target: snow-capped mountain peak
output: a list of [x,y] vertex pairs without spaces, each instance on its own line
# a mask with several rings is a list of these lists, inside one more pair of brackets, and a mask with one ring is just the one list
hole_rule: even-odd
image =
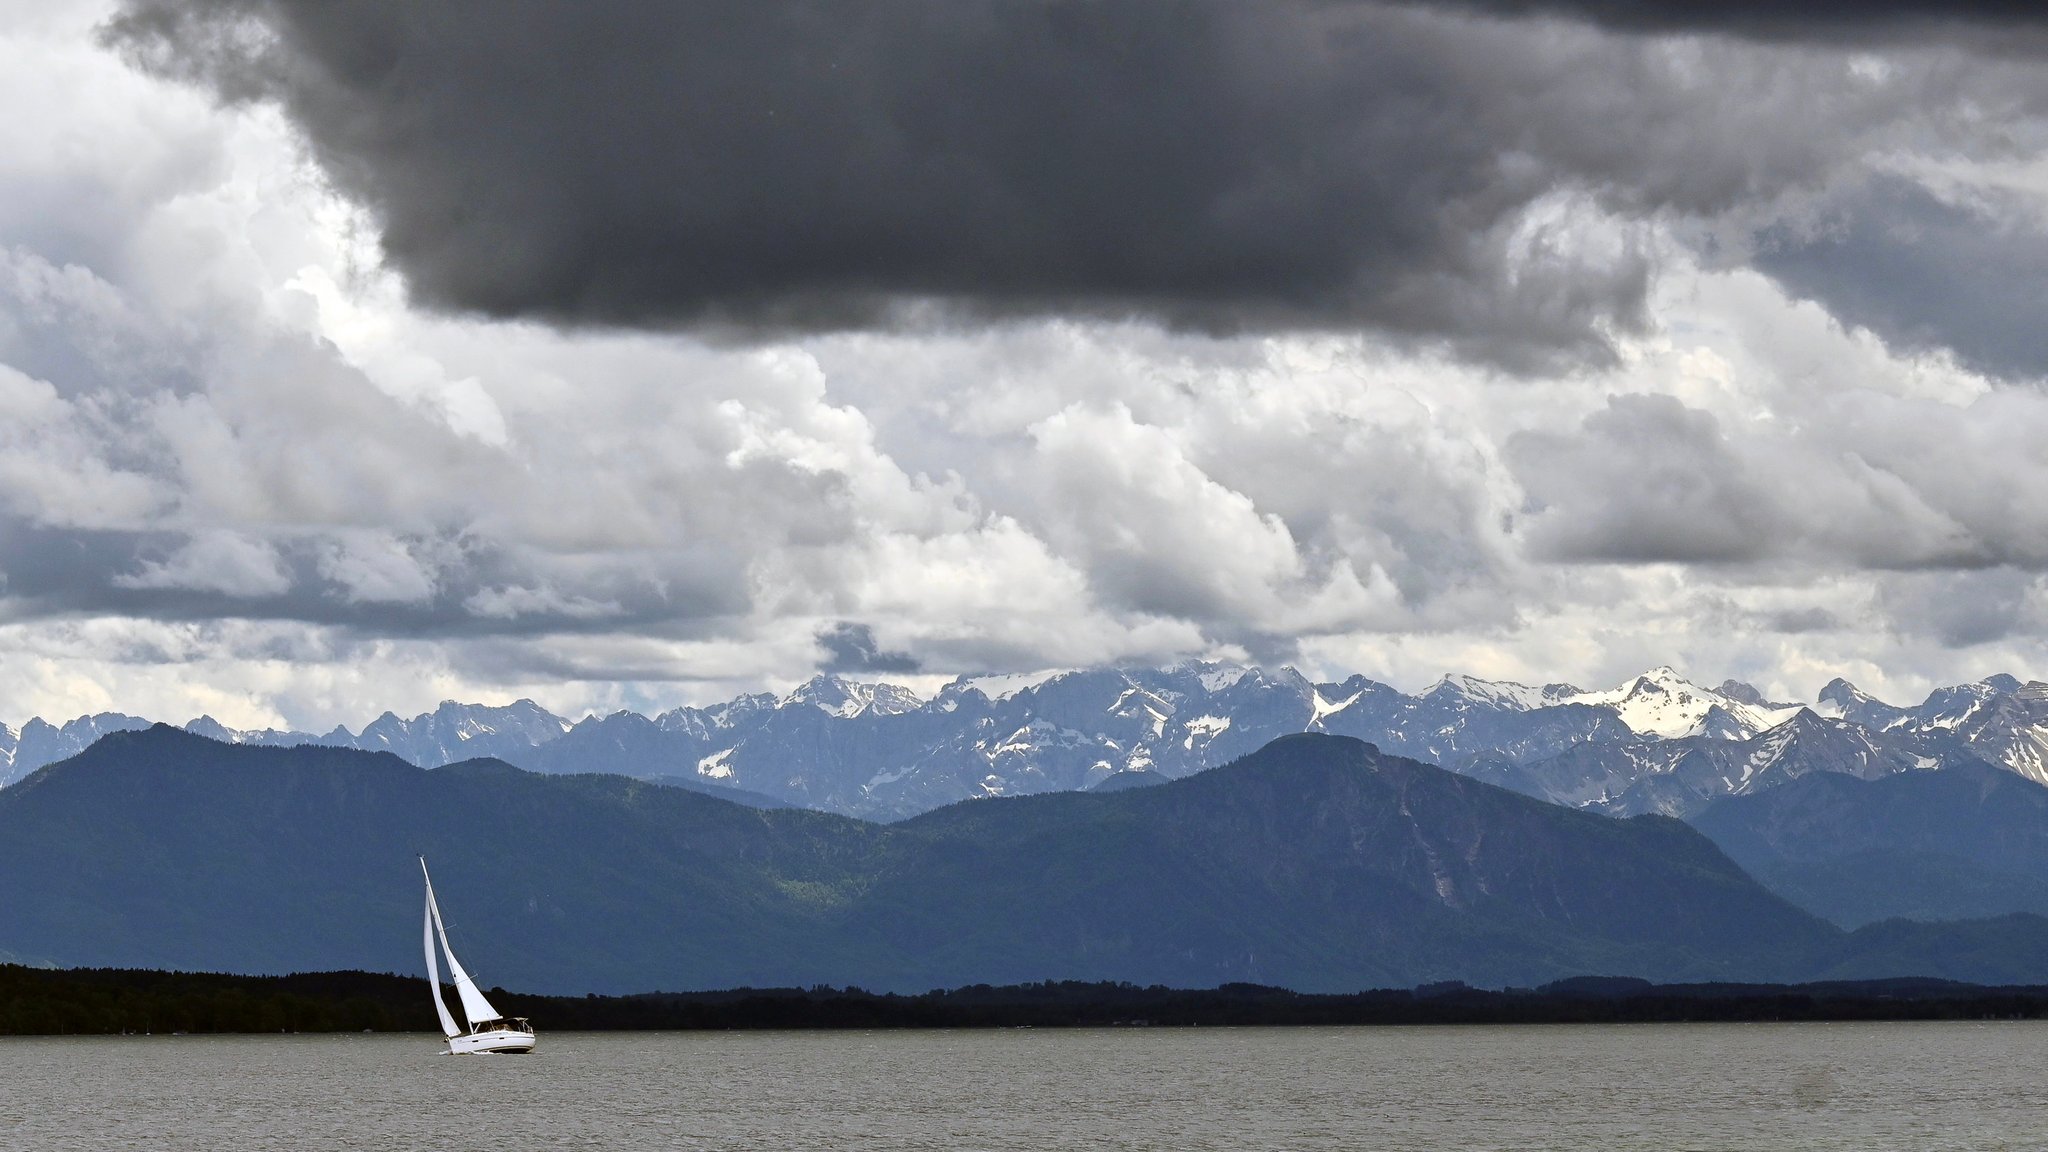
[[1185,676],[1198,681],[1205,692],[1216,693],[1233,686],[1247,676],[1256,674],[1256,669],[1235,663],[1197,660],[1191,660],[1172,665],[1163,670],[1167,675],[1177,678]]
[[913,710],[923,703],[922,698],[906,687],[888,683],[867,683],[820,674],[809,680],[780,701],[777,707],[811,706],[837,718],[848,719],[871,711],[880,715],[891,715]]
[[1817,695],[1815,711],[1825,716],[1838,717],[1852,713],[1858,708],[1871,702],[1872,698],[1844,678],[1837,677],[1826,684]]
[[1716,693],[1728,699],[1757,706],[1771,706],[1772,702],[1767,700],[1759,690],[1749,683],[1729,678],[1715,689]]
[[1694,684],[1668,666],[1661,666],[1639,675],[1621,687],[1605,691],[1583,693],[1560,702],[1611,707],[1625,725],[1638,734],[1668,739],[1704,734],[1736,738],[1751,736],[1782,723],[1800,709],[1796,706],[1759,705]]
[[1491,707],[1526,711],[1565,702],[1582,691],[1572,685],[1554,684],[1535,687],[1507,681],[1492,681],[1466,675],[1451,674],[1445,676],[1421,694],[1425,697],[1444,699],[1461,699],[1470,703]]
[[974,690],[993,702],[1004,701],[1072,673],[1067,669],[1050,669],[1033,672],[988,674],[972,676],[963,675],[948,684],[942,692],[956,694]]

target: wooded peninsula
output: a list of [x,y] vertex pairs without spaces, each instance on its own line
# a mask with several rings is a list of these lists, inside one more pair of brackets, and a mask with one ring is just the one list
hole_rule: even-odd
[[[1112,983],[1052,982],[997,987],[982,985],[910,995],[872,993],[856,988],[753,989],[609,996],[539,996],[492,988],[489,995],[508,1014],[528,1017],[546,1031],[1184,1026],[1297,1026],[1984,1019],[2038,1019],[2048,1016],[2048,986],[1994,987],[1921,979],[1801,984],[1656,984],[1623,978],[1582,978],[1531,989],[1484,990],[1455,983],[1344,994],[1306,994],[1245,983],[1200,990]],[[109,969],[59,970],[0,964],[0,1035],[140,1035],[428,1031],[435,1022],[422,979],[353,971],[257,976]]]

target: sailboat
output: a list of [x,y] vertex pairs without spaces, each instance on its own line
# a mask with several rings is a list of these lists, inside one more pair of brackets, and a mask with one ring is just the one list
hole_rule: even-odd
[[[438,1016],[451,1054],[494,1053],[522,1054],[531,1052],[537,1043],[534,1030],[526,1018],[506,1018],[494,1008],[456,958],[449,943],[423,855],[419,857],[426,886],[424,944],[431,991]],[[466,1031],[457,1025],[443,998],[436,942],[438,936],[440,951],[446,952],[449,969],[458,993],[468,1026]]]

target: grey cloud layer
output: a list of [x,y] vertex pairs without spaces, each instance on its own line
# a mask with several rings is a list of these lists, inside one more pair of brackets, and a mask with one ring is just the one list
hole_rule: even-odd
[[1509,438],[1505,452],[1529,500],[1527,538],[1539,556],[1567,562],[1746,564],[1791,563],[1852,570],[2048,569],[2048,511],[2027,494],[2048,490],[2048,470],[2034,444],[2048,411],[2036,396],[1994,394],[1965,407],[1866,394],[1825,400],[1737,428],[1668,396],[1614,396],[1572,432],[1521,433]]
[[[1749,676],[1806,653],[1909,654],[1932,677],[1971,671],[1950,654],[2048,633],[2047,400],[1954,368],[2023,377],[2043,354],[2019,285],[2040,284],[2042,197],[1967,187],[1972,171],[2030,159],[2043,122],[2033,70],[1958,48],[1624,35],[1558,20],[1498,21],[1357,4],[312,6],[136,0],[118,43],[213,90],[130,70],[81,31],[68,72],[0,35],[0,93],[87,92],[65,122],[0,117],[0,691],[72,693],[68,673],[141,684],[206,711],[204,674],[305,719],[425,705],[479,683],[616,705],[631,683],[722,678],[721,695],[820,667],[903,676],[1216,654],[1311,662],[1419,683],[1446,669],[1596,681],[1668,660]],[[614,326],[753,326],[743,346]],[[458,313],[409,309],[373,243],[416,294]],[[1130,314],[1247,334],[1115,322]],[[787,325],[863,328],[783,341]],[[501,323],[474,310],[576,323]]]

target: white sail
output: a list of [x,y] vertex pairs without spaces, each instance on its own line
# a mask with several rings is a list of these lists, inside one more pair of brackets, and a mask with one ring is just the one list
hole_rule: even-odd
[[[444,924],[431,888],[430,875],[427,882],[429,912],[443,950],[447,956],[451,976],[458,992],[467,1022],[473,1027],[482,1022],[502,1019],[501,1015],[489,1002],[475,984],[472,978],[460,964],[449,944]],[[427,869],[422,858],[423,875]]]
[[423,939],[433,999],[440,1022],[446,1036],[452,1038],[458,1035],[460,1030],[451,1015],[442,997],[440,975],[434,930],[434,913],[431,888],[429,880],[427,902],[423,918]]

